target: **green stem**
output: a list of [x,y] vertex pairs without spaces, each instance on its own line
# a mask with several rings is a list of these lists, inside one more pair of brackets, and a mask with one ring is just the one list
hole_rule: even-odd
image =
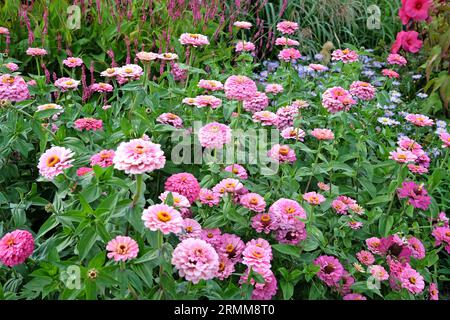
[[322,139],[321,141],[320,139],[319,144],[316,157],[314,162],[312,166],[312,171],[311,175],[309,179],[306,187],[304,193],[307,193],[308,190],[314,173],[316,165],[317,165],[321,149],[322,145]]
[[143,176],[142,174],[138,174],[137,176],[136,174],[136,191],[133,198],[132,202],[131,207],[135,207],[139,199],[142,192],[143,186]]
[[395,189],[394,189],[392,194],[392,198],[391,200],[386,214],[389,215],[390,212],[395,199],[395,194],[399,183],[400,177],[401,174],[403,169],[403,165],[401,165],[399,169],[396,181],[396,185]]

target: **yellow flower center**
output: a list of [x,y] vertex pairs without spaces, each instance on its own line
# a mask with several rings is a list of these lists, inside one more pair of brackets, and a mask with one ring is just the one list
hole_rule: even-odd
[[50,167],[54,167],[58,162],[59,164],[60,160],[58,156],[54,155],[50,157],[47,160],[47,166]]
[[187,226],[185,229],[185,230],[187,233],[191,233],[192,231],[192,226]]
[[280,146],[279,152],[280,154],[285,156],[286,155],[289,153],[289,148],[285,146],[281,147]]
[[409,279],[410,283],[415,284],[416,284],[417,281],[415,277],[410,277]]
[[269,222],[271,220],[270,215],[266,214],[265,214],[261,215],[261,216],[260,220],[265,223]]
[[159,221],[163,222],[167,222],[171,220],[171,217],[169,213],[165,211],[160,211],[157,213],[157,217]]
[[141,154],[144,153],[145,147],[141,145],[136,145],[134,149],[137,154]]
[[233,252],[235,248],[232,244],[228,244],[226,247],[226,251],[229,253]]
[[127,253],[128,249],[126,245],[125,244],[121,244],[117,249],[117,253],[119,254],[123,254]]
[[258,200],[255,196],[254,198],[251,198],[249,202],[250,204],[254,205],[258,204]]

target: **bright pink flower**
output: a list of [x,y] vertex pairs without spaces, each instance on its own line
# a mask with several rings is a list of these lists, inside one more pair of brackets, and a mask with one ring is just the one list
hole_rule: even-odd
[[414,140],[407,137],[407,136],[404,136],[400,137],[397,143],[402,149],[410,151],[417,156],[420,156],[424,152],[421,145]]
[[355,105],[356,101],[352,97],[349,91],[346,90],[341,87],[333,87],[328,89],[323,93],[322,98],[322,105],[331,113],[336,113],[340,111],[346,111],[350,110],[351,106]]
[[201,145],[206,148],[223,148],[224,145],[230,143],[232,131],[229,126],[217,122],[213,122],[206,125],[199,129],[198,136]]
[[272,112],[265,110],[266,111],[255,112],[252,116],[253,121],[256,122],[262,122],[260,123],[264,126],[267,126],[276,125],[278,121],[278,118],[276,114]]
[[359,56],[356,52],[351,50],[347,48],[347,49],[342,50],[340,49],[333,51],[332,56],[332,60],[335,61],[341,61],[344,63],[351,63],[357,61],[358,61]]
[[387,77],[389,78],[393,78],[397,79],[401,76],[398,73],[393,70],[389,69],[383,69],[382,71],[382,75]]
[[428,117],[424,115],[420,114],[408,114],[405,118],[407,121],[417,126],[422,126],[420,127],[427,126],[432,126],[434,123],[434,121]]
[[13,76],[8,74],[0,75],[0,100],[8,100],[17,102],[22,101],[28,99],[30,95],[27,84],[23,78],[19,76]]
[[171,69],[170,72],[173,77],[175,81],[183,81],[187,79],[188,71],[187,69],[181,66],[177,63],[175,63],[172,61],[170,65],[171,65]]
[[311,131],[311,135],[315,137],[316,139],[321,140],[333,140],[334,138],[334,134],[331,130],[327,129],[325,129],[315,128],[315,129]]
[[384,268],[383,266],[379,265],[373,265],[369,267],[368,270],[375,279],[379,281],[383,281],[388,279],[389,278],[389,274],[388,273]]
[[123,142],[118,146],[113,159],[115,169],[126,171],[124,172],[128,174],[140,174],[153,171],[164,167],[166,160],[164,153],[161,149],[159,144],[155,144],[146,139],[132,139],[128,142]]
[[425,286],[424,280],[423,278],[418,272],[411,268],[406,268],[401,272],[400,277],[400,279],[402,287],[406,289],[410,292],[414,294],[418,294],[418,293],[422,292]]
[[220,202],[221,195],[218,193],[214,192],[211,190],[204,188],[203,187],[200,191],[199,195],[199,199],[202,204],[205,204],[211,207],[219,204]]
[[47,51],[45,49],[41,48],[33,48],[31,47],[26,50],[26,54],[30,56],[42,56],[47,55]]
[[209,80],[201,79],[198,84],[198,87],[201,88],[212,91],[218,91],[223,90],[223,84],[219,81],[213,80]]
[[273,214],[281,223],[291,224],[294,221],[298,221],[297,217],[298,218],[305,219],[307,218],[305,210],[303,209],[297,201],[285,198],[281,198],[272,204],[269,209],[269,213]]
[[442,148],[445,148],[450,147],[450,134],[446,132],[441,132],[443,133],[440,133],[439,137],[444,144],[443,143]]
[[10,70],[12,72],[14,72],[18,70],[19,68],[19,67],[16,63],[10,62],[3,65]]
[[279,84],[271,83],[273,84],[267,84],[265,88],[265,92],[268,93],[277,94],[283,92],[283,86]]
[[127,236],[118,236],[107,243],[106,250],[110,252],[108,252],[107,257],[116,261],[125,261],[133,259],[137,257],[139,250],[137,242],[133,239]]
[[233,263],[240,262],[241,260],[241,255],[245,247],[245,245],[241,238],[233,234],[225,233],[220,236],[220,242],[217,242],[214,246],[219,254],[223,254],[227,256]]
[[200,239],[188,238],[179,243],[173,252],[171,262],[179,272],[180,277],[184,277],[196,285],[201,280],[207,280],[212,279],[216,275],[219,268],[219,257],[217,253],[211,245],[203,240]]
[[391,159],[396,161],[399,163],[403,163],[414,162],[417,158],[418,157],[411,152],[400,148],[396,148],[398,149],[395,151],[391,151],[390,154],[389,159]]
[[159,115],[157,119],[156,120],[157,122],[170,125],[176,128],[182,128],[183,126],[183,120],[178,116],[172,113],[164,113],[160,115]]
[[279,52],[278,57],[281,60],[287,62],[293,62],[301,58],[301,54],[300,51],[294,48],[286,48],[284,49],[283,49]]
[[0,262],[6,266],[11,267],[24,263],[27,258],[33,253],[34,247],[34,241],[33,237],[31,233],[25,230],[16,230],[5,234],[0,240]]
[[294,34],[297,29],[299,28],[298,23],[289,21],[282,21],[277,24],[277,30],[284,34],[290,34],[290,35]]
[[261,213],[256,215],[250,220],[252,221],[251,226],[259,233],[263,232],[266,234],[270,233],[270,232],[278,229],[279,225],[278,220],[273,213]]
[[381,254],[380,248],[381,244],[381,239],[374,237],[366,239],[366,244],[371,252],[375,254]]
[[402,24],[407,24],[410,19],[417,21],[426,21],[429,16],[429,11],[433,3],[433,0],[402,0],[402,6],[399,11],[399,15],[402,21]]
[[247,112],[251,112],[253,113],[261,111],[268,107],[269,103],[269,100],[267,96],[264,92],[261,92],[257,91],[254,96],[251,97],[243,101],[243,107]]
[[420,260],[421,259],[425,258],[426,252],[425,248],[421,241],[415,237],[411,236],[413,237],[408,238],[409,250],[410,248],[411,252],[412,257],[413,257]]
[[428,194],[426,189],[421,185],[416,184],[415,182],[410,181],[406,181],[402,183],[402,188],[397,189],[398,194],[399,198],[408,198],[408,203],[416,208],[422,209],[426,211],[431,203],[431,198]]
[[240,204],[250,210],[257,212],[263,212],[265,211],[266,203],[263,197],[256,193],[248,193],[240,197]]
[[228,172],[230,172],[237,176],[239,178],[244,180],[248,178],[248,174],[244,167],[238,164],[234,164],[227,166],[224,170]]
[[413,53],[417,53],[421,48],[423,43],[423,41],[419,40],[418,37],[419,36],[418,32],[414,31],[399,31],[401,32],[397,33],[396,39],[391,49],[392,54],[393,53],[398,53],[398,51],[402,48],[407,52]]
[[93,130],[93,131],[100,130],[103,128],[103,121],[92,118],[81,118],[83,119],[79,119],[74,122],[74,127],[80,131],[84,130],[88,131]]
[[62,147],[55,146],[43,152],[45,153],[41,155],[37,168],[38,167],[40,175],[44,177],[49,180],[53,180],[56,176],[62,173],[64,169],[72,168],[73,157],[74,153],[70,149]]
[[429,286],[429,300],[439,300],[439,291],[436,283],[431,283]]
[[[307,236],[306,227],[304,222],[300,221],[296,218],[295,218],[288,222],[285,220],[280,220],[278,228],[276,231],[276,239],[279,243],[297,245],[301,241],[305,240]],[[279,217],[276,218],[279,219]]]
[[200,191],[200,186],[198,181],[193,175],[189,173],[184,172],[182,173],[174,174],[167,179],[165,183],[165,190],[168,191],[178,192],[180,194],[188,198],[191,204],[198,198]]
[[405,58],[399,54],[394,53],[390,53],[387,58],[387,62],[392,65],[398,65],[403,66],[407,64],[407,62],[406,58]]
[[294,163],[296,160],[296,156],[294,150],[289,147],[288,145],[284,145],[276,144],[268,151],[268,156],[275,161],[277,161],[281,163]]
[[181,232],[183,225],[183,219],[181,216],[180,212],[176,210],[172,207],[164,204],[157,204],[149,207],[143,211],[142,218],[146,227],[153,231],[160,230],[164,234],[174,233],[176,234]]
[[85,175],[88,174],[88,173],[93,171],[93,169],[89,167],[82,167],[78,168],[76,172],[77,176],[79,176],[80,177]]
[[68,67],[71,68],[79,67],[79,66],[83,65],[83,60],[79,58],[75,57],[69,57],[63,60],[63,64]]
[[364,250],[362,250],[356,254],[357,259],[363,264],[367,266],[372,265],[375,261],[375,259],[372,253],[368,251]]
[[332,256],[323,255],[314,260],[314,264],[320,267],[320,269],[317,275],[321,280],[325,282],[326,285],[330,287],[335,286],[339,283],[344,274],[344,269],[342,265],[339,260]]
[[369,83],[361,81],[356,81],[351,84],[349,92],[353,95],[362,100],[367,101],[372,100],[375,96],[376,88]]
[[336,200],[333,200],[331,205],[336,212],[340,214],[344,214],[344,215],[348,213],[348,207],[345,203],[338,199],[334,199]]
[[194,47],[196,47],[205,45],[209,45],[209,42],[208,37],[200,34],[196,34],[184,33],[180,36],[179,40],[182,45],[191,45]]
[[257,91],[257,88],[255,82],[249,78],[245,76],[239,75],[232,75],[225,81],[224,88],[227,99],[232,99],[241,101],[249,99],[255,95]]
[[407,166],[410,171],[410,172],[421,175],[427,173],[428,171],[428,169],[427,168],[420,165],[410,164],[407,165]]
[[[252,279],[250,280],[250,284],[254,287],[252,293],[251,300],[270,300],[276,294],[277,290],[277,281],[272,271],[269,269],[256,270],[252,269],[252,272],[256,272],[260,274],[264,279],[264,283],[259,283]],[[248,278],[250,271],[248,268],[238,282],[242,283],[248,283],[249,279]]]
[[113,159],[115,154],[114,150],[103,150],[98,153],[94,155],[90,158],[90,164],[91,166],[98,165],[102,167],[108,167],[112,165],[113,165]]
[[189,218],[185,218],[183,221],[182,228],[182,232],[178,234],[179,238],[183,240],[187,238],[200,238],[202,231],[201,225],[195,220]]
[[346,294],[343,298],[343,300],[366,300],[368,299],[364,296],[360,294],[356,293],[348,293],[350,294]]

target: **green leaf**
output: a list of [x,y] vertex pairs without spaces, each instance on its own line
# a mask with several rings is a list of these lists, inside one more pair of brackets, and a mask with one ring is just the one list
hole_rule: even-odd
[[297,246],[290,245],[286,244],[276,244],[272,245],[272,248],[281,253],[290,255],[294,257],[299,258],[300,256],[300,248]]
[[81,237],[77,246],[77,248],[79,252],[80,260],[82,260],[86,258],[93,246],[96,241],[97,236],[95,228],[89,227],[85,229]]

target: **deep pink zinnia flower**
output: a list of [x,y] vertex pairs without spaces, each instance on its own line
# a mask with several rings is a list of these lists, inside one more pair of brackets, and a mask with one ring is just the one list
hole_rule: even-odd
[[407,181],[402,183],[402,188],[397,189],[398,194],[399,198],[408,198],[408,203],[416,208],[422,209],[423,210],[427,210],[431,202],[431,198],[428,195],[427,190],[422,186],[424,185],[419,185],[412,181]]
[[98,153],[93,155],[90,159],[90,164],[91,166],[98,165],[102,167],[108,167],[112,165],[113,165],[113,159],[115,154],[114,150],[103,150]]
[[317,275],[321,280],[325,282],[325,284],[331,287],[336,285],[340,281],[344,274],[344,269],[342,265],[337,258],[331,256],[323,255],[314,260],[314,264],[320,267],[320,269]]
[[274,214],[268,213],[262,213],[255,215],[251,220],[251,225],[254,230],[259,233],[263,232],[266,234],[270,233],[270,232],[278,229],[279,225],[278,220],[275,216]]
[[232,99],[242,101],[250,98],[254,96],[257,91],[256,85],[254,81],[247,77],[242,75],[232,75],[225,81],[224,88],[227,99]]
[[429,11],[433,3],[433,0],[402,0],[402,6],[399,11],[399,16],[402,21],[402,24],[407,24],[410,19],[417,21],[423,21],[427,20],[429,15]]
[[81,131],[84,130],[88,131],[93,130],[93,131],[100,130],[103,128],[103,121],[92,118],[83,118],[75,121],[74,124],[75,128]]
[[166,180],[165,185],[165,191],[172,191],[177,192],[187,197],[191,204],[198,198],[200,191],[200,186],[197,180],[192,174],[184,172],[185,173],[180,173],[172,175]]
[[0,240],[0,262],[6,266],[11,267],[24,263],[27,258],[33,253],[34,247],[34,241],[33,237],[31,233],[25,230],[16,230],[5,234]]

